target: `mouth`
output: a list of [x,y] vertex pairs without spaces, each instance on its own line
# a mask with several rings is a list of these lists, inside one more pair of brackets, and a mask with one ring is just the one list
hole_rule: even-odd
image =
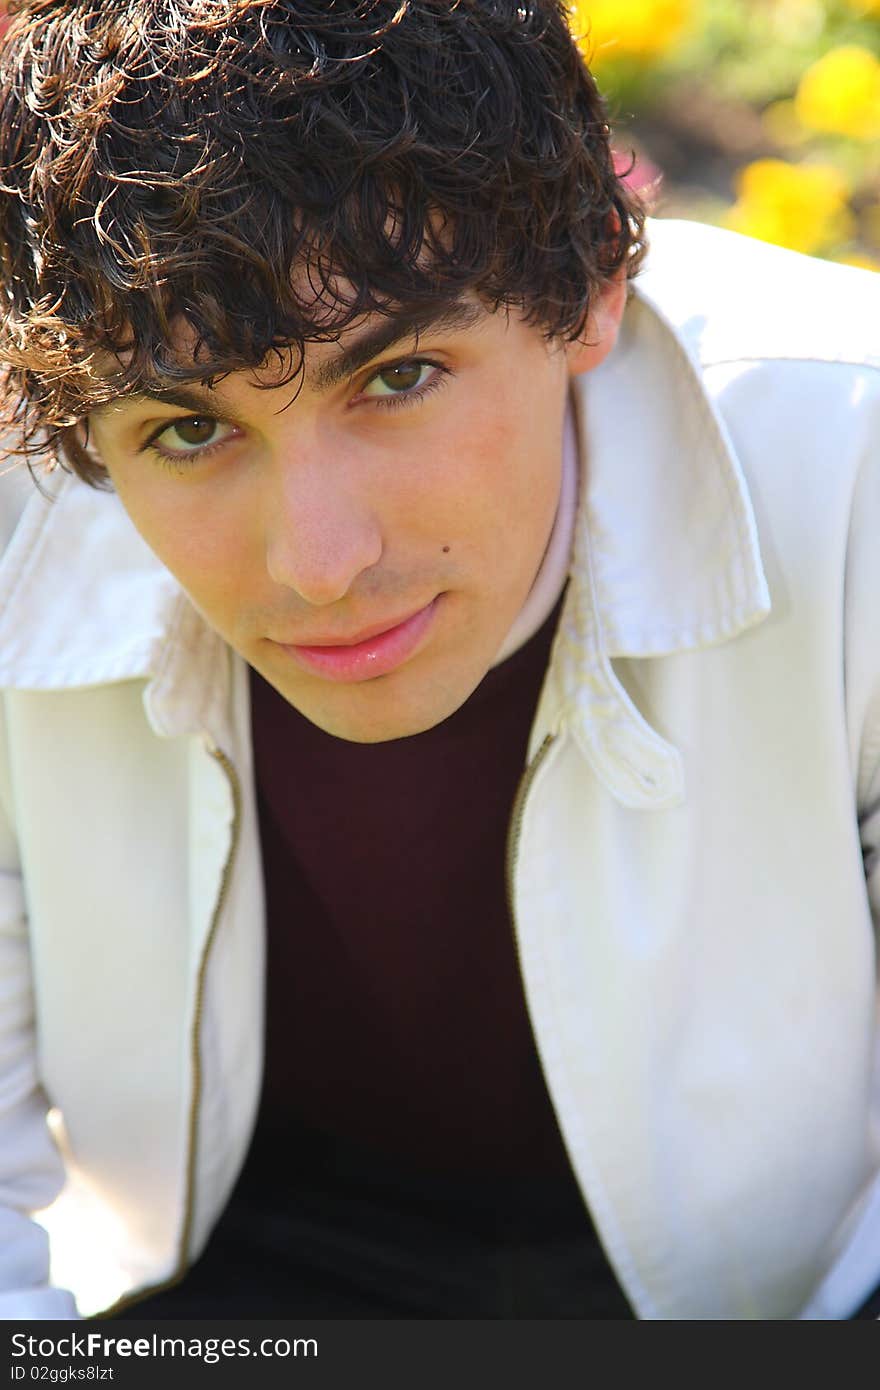
[[331,681],[344,682],[359,682],[387,674],[401,666],[421,649],[433,625],[441,595],[437,595],[432,601],[403,620],[384,625],[336,642],[305,645],[275,644],[302,668]]

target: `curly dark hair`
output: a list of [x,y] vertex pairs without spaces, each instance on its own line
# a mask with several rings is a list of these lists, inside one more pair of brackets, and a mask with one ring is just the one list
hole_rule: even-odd
[[[363,314],[422,308],[472,291],[490,308],[515,307],[550,337],[573,339],[583,331],[596,290],[624,265],[635,274],[644,253],[644,209],[615,174],[603,101],[571,37],[561,0],[19,0],[0,52],[0,370],[10,451],[67,465],[93,485],[107,480],[77,430],[93,408],[116,397],[185,380],[209,383],[283,353],[290,381],[301,369],[304,344],[334,339]],[[173,348],[172,324],[187,323],[196,346],[185,361]]]

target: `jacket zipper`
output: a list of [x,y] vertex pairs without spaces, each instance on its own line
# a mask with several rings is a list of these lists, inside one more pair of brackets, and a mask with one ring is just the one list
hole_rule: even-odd
[[221,766],[229,781],[233,804],[233,821],[230,845],[222,872],[219,891],[201,958],[196,983],[196,996],[191,1039],[191,1055],[193,1084],[188,1126],[188,1151],[184,1215],[176,1270],[167,1280],[124,1296],[110,1307],[95,1315],[96,1319],[110,1318],[149,1298],[173,1288],[182,1281],[188,1270],[188,1250],[193,1221],[199,1113],[203,1077],[200,1047],[200,1033],[208,959],[217,932],[219,921],[227,896],[241,828],[242,802],[240,781],[232,761],[219,748],[211,747],[207,751]]

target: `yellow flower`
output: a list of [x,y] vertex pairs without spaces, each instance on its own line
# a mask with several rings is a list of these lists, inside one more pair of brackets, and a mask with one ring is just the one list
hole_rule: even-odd
[[668,50],[681,34],[695,12],[695,0],[573,0],[569,7],[570,25],[587,59],[597,65],[620,56],[629,56],[644,60],[658,56]]
[[749,164],[739,171],[736,184],[737,200],[723,219],[724,225],[736,231],[805,253],[813,253],[851,236],[854,224],[847,206],[848,190],[842,174],[835,167],[824,165],[797,165],[774,159],[762,159]]
[[795,112],[803,125],[815,131],[841,134],[864,140],[880,138],[880,62],[868,48],[853,44],[834,48],[807,69],[801,79],[795,97]]

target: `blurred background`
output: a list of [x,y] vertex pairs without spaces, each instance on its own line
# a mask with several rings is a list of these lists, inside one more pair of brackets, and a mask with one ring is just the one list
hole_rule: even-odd
[[571,28],[609,101],[618,167],[646,198],[654,215],[691,218],[721,225],[809,254],[880,270],[880,0],[569,0]]
[[880,270],[880,0],[572,0],[570,25],[610,105],[617,166],[647,199],[654,215],[691,218],[728,227],[805,253]]

